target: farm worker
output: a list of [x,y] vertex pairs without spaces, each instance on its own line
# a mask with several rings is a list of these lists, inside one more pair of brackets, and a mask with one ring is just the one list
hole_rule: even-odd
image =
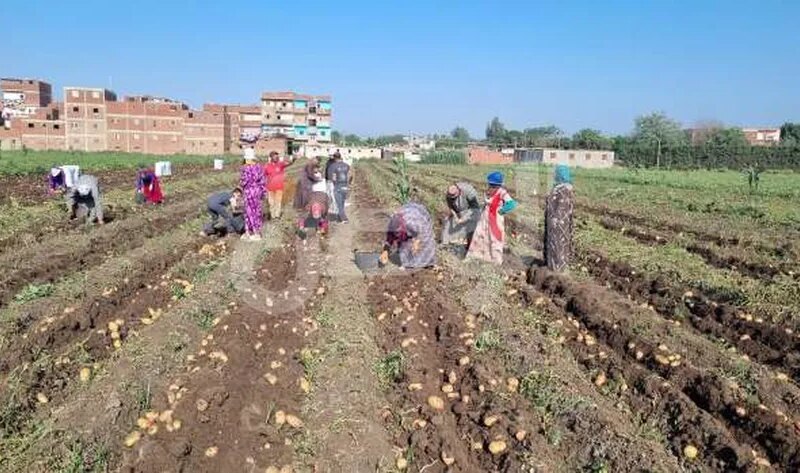
[[203,234],[210,236],[218,232],[218,226],[221,222],[222,226],[219,232],[223,234],[233,233],[240,234],[244,232],[244,219],[242,216],[242,189],[236,188],[232,191],[224,191],[213,194],[207,199],[207,210],[211,217],[211,221],[203,227]]
[[159,204],[163,202],[163,194],[160,187],[160,180],[152,169],[141,167],[137,173],[136,186],[136,201],[139,203],[146,203]]
[[345,210],[345,203],[349,190],[349,186],[352,182],[351,168],[347,163],[343,161],[341,156],[338,152],[334,154],[332,161],[327,167],[326,174],[326,178],[333,190],[333,198],[337,212],[339,222],[347,224],[348,220]]
[[96,219],[99,224],[104,223],[101,195],[99,188],[97,177],[88,174],[80,175],[73,188],[68,189],[65,195],[71,220],[80,217],[86,217],[86,224],[92,223]]
[[334,185],[328,176],[329,176],[329,170],[336,160],[340,155],[338,149],[327,161],[323,174],[323,178],[327,179],[328,181],[326,192],[327,192],[330,198],[331,206],[330,204],[329,212],[338,215],[339,211],[335,197],[334,192]]
[[515,208],[517,203],[503,186],[504,178],[503,173],[495,171],[487,175],[488,189],[485,196],[485,205],[468,250],[467,257],[481,259],[498,265],[502,264],[505,241],[504,216]]
[[400,266],[404,268],[423,268],[433,266],[436,262],[435,250],[436,246],[433,231],[433,224],[430,214],[424,206],[415,202],[409,202],[404,205],[393,214],[389,222],[383,250],[380,256],[380,262],[384,265],[388,263],[390,250],[397,249]]
[[294,198],[294,208],[303,212],[308,204],[314,183],[323,182],[323,177],[320,168],[319,160],[316,158],[311,158],[301,171],[298,180],[296,192]]
[[266,181],[263,168],[256,163],[256,156],[253,147],[245,148],[244,157],[244,164],[241,169],[240,174],[240,186],[243,192],[244,199],[245,233],[243,239],[255,241],[261,240],[261,232],[263,224],[262,202]]
[[285,184],[285,170],[289,165],[293,163],[295,158],[292,156],[288,162],[281,160],[278,151],[272,151],[269,156],[270,160],[264,167],[264,171],[267,181],[267,192],[270,214],[270,219],[276,219],[280,217],[282,209],[282,201]]
[[62,168],[57,166],[53,166],[50,171],[48,175],[48,182],[49,186],[48,191],[51,194],[61,191],[66,189],[66,183],[65,174]]
[[326,190],[326,182],[321,180],[313,184],[309,197],[308,203],[298,220],[298,229],[297,233],[300,238],[305,239],[307,235],[306,229],[314,229],[323,234],[327,233],[328,227],[328,216],[330,200]]
[[573,227],[574,193],[570,171],[567,165],[561,164],[556,166],[554,187],[546,197],[545,209],[544,258],[548,268],[555,271],[560,271],[566,268],[572,255],[573,247]]
[[446,201],[450,214],[444,221],[442,231],[442,244],[463,243],[469,244],[476,227],[481,214],[478,194],[474,187],[470,184],[465,182],[460,182],[449,185],[446,196]]

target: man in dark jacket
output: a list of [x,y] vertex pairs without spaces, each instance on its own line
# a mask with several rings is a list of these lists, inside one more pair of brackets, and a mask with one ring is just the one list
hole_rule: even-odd
[[348,223],[348,219],[345,210],[345,203],[349,190],[349,186],[352,181],[351,167],[342,159],[341,155],[337,151],[334,155],[326,171],[326,178],[333,186],[333,195],[336,205],[338,218],[341,223]]
[[224,191],[213,194],[207,199],[208,211],[212,220],[203,227],[203,234],[208,236],[216,234],[225,235],[231,233],[242,234],[244,231],[244,219],[242,215],[242,193],[241,189],[237,188],[232,191]]

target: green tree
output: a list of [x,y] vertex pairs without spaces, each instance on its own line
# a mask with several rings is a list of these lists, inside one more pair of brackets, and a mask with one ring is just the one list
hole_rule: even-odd
[[660,167],[663,148],[675,148],[686,142],[686,136],[678,122],[671,119],[662,112],[655,112],[650,114],[637,117],[634,125],[633,138],[636,143],[652,146],[656,152],[656,166]]
[[504,124],[500,121],[498,117],[494,117],[489,123],[486,128],[486,139],[492,141],[501,141],[505,138],[506,132]]
[[733,150],[740,150],[749,146],[749,143],[741,129],[735,128],[720,128],[712,131],[708,136],[706,140],[706,145]]
[[360,146],[364,144],[363,140],[359,136],[355,134],[347,134],[342,137],[342,144],[350,146]]
[[611,139],[603,135],[600,131],[588,128],[580,130],[573,135],[572,140],[572,146],[579,149],[600,150],[607,150],[611,149],[613,145]]
[[794,123],[788,122],[781,126],[780,138],[782,142],[788,142],[798,144],[800,144],[800,123]]
[[335,130],[331,132],[331,141],[335,144],[340,144],[342,136],[342,135],[339,131]]
[[450,136],[454,139],[458,141],[470,141],[470,136],[468,131],[465,127],[458,126],[451,131]]
[[559,147],[562,139],[563,132],[557,127],[552,125],[528,128],[527,128],[522,131],[523,145],[528,146],[551,147]]

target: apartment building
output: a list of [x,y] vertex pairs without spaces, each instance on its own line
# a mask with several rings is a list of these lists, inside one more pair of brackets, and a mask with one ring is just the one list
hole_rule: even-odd
[[40,80],[32,79],[0,78],[0,90],[2,90],[2,103],[0,106],[3,116],[8,118],[32,116],[41,108],[47,107],[52,101],[52,85]]
[[316,96],[299,94],[292,92],[264,92],[261,97],[262,101],[261,109],[262,133],[267,136],[281,135],[297,141],[313,144],[331,142],[331,121],[332,109],[330,96]]
[[107,121],[107,103],[116,101],[117,97],[115,93],[109,90],[101,88],[64,87],[64,120],[66,128],[66,149],[82,151],[103,151],[108,150]]
[[742,132],[744,133],[745,137],[750,144],[756,146],[766,146],[775,145],[780,143],[780,127],[762,127],[760,128],[742,128]]
[[205,104],[201,110],[193,110],[183,102],[168,98],[145,95],[128,96],[119,101],[115,92],[102,88],[68,87],[63,88],[63,102],[52,103],[52,88],[47,82],[31,79],[1,79],[4,107],[8,98],[10,108],[3,114],[9,117],[0,128],[0,149],[20,149],[24,147],[36,150],[114,151],[164,155],[182,153],[208,155],[241,154],[240,138],[243,134],[256,138],[255,150],[261,155],[273,150],[287,151],[293,141],[312,144],[331,142],[331,97],[303,95],[292,92],[263,93],[261,104],[249,105]]

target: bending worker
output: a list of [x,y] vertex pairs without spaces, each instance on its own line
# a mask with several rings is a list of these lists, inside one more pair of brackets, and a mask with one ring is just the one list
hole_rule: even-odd
[[210,236],[218,233],[222,235],[231,234],[243,234],[245,226],[244,219],[242,212],[242,193],[241,189],[237,188],[232,191],[224,191],[213,194],[207,199],[208,211],[212,220],[203,227],[203,234]]
[[101,195],[96,177],[88,174],[84,174],[79,177],[74,187],[68,189],[65,195],[71,220],[77,218],[86,218],[86,223],[89,224],[96,220],[100,224],[104,224],[103,209],[101,199]]
[[474,187],[468,183],[464,182],[460,182],[450,185],[447,192],[446,200],[450,213],[443,224],[442,233],[442,244],[469,244],[472,238],[481,215],[481,209],[478,194]]

